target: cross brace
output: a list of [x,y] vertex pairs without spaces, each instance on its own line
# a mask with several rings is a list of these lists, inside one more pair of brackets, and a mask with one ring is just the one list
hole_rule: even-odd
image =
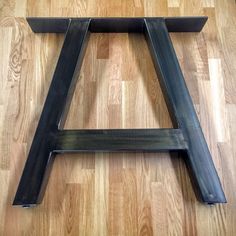
[[[188,166],[199,197],[204,202],[209,204],[220,203],[225,203],[226,199],[223,191],[206,142],[204,137],[178,62],[170,37],[168,32],[200,32],[208,17],[173,17],[169,18],[159,17],[151,18],[26,18],[30,26],[35,33],[65,33],[65,38],[50,87],[35,134],[13,204],[28,207],[35,205],[41,202],[55,154],[69,152],[124,151],[145,151],[149,152],[170,151],[177,151],[181,153]],[[77,76],[80,70],[90,31],[94,33],[101,32],[126,32],[143,33],[147,41],[166,102],[173,122],[176,128],[172,129],[135,129],[79,130],[63,130],[64,122],[74,90]]]

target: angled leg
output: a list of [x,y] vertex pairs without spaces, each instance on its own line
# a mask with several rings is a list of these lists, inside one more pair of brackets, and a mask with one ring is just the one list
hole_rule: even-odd
[[83,20],[75,20],[77,19],[68,21],[69,26],[66,33],[64,42],[48,93],[41,116],[25,166],[16,194],[13,205],[23,205],[30,206],[39,203],[44,192],[44,189],[47,182],[47,178],[53,159],[53,152],[55,145],[53,137],[57,134],[58,130],[67,100],[70,95],[76,76],[73,76],[75,72],[79,70],[82,62],[85,44],[88,34],[88,30],[90,21],[89,19]]
[[156,71],[162,87],[165,97],[167,103],[178,127],[178,128],[182,130],[184,138],[188,146],[185,152],[188,155],[186,159],[188,166],[192,173],[201,197],[203,201],[210,204],[215,203],[221,203],[226,202],[226,200],[215,168],[206,142],[204,137],[186,85],[170,38],[168,32],[164,18],[157,21],[158,20],[149,19],[145,19],[145,33],[152,55]]

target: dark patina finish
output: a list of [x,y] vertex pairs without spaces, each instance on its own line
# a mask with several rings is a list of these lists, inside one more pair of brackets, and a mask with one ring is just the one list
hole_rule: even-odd
[[[65,39],[44,106],[25,166],[16,194],[13,205],[32,206],[41,202],[55,154],[68,152],[125,151],[144,151],[148,152],[171,151],[179,151],[184,158],[191,173],[192,179],[195,184],[198,195],[203,202],[210,204],[226,202],[225,196],[204,137],[186,85],[168,32],[200,32],[206,21],[207,17],[173,17],[169,18],[157,17],[150,18],[28,18],[27,20],[32,30],[36,33],[65,33]],[[175,128],[171,129],[127,129],[105,130],[62,130],[68,109],[82,62],[88,38],[90,32],[125,32],[144,33],[153,59],[154,64]]]

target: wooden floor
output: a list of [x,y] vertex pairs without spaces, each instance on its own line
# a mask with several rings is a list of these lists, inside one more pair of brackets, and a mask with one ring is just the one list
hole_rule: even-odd
[[[236,235],[236,7],[234,0],[104,0],[37,0],[0,0],[0,132],[0,236],[19,235],[102,235],[204,235]],[[108,153],[61,155],[56,158],[42,204],[34,208],[26,209],[11,206],[49,86],[63,40],[63,35],[33,34],[25,21],[25,16],[188,16],[207,15],[209,19],[202,33],[180,33],[171,35],[182,69],[224,189],[228,203],[223,205],[207,206],[200,203],[196,200],[183,160],[176,155],[171,157],[166,153],[161,154],[123,153],[112,154]],[[172,126],[147,47],[146,43],[142,35],[130,34],[92,34],[88,46],[70,109],[65,128],[137,128],[168,127]]]

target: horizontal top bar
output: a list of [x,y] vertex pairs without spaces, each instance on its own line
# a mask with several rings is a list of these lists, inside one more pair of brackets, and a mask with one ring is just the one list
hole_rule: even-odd
[[115,17],[101,18],[97,17],[93,18],[72,18],[36,17],[28,17],[27,20],[32,30],[36,33],[65,33],[68,27],[70,21],[74,20],[79,22],[82,21],[90,21],[90,26],[89,28],[90,32],[98,33],[99,32],[131,32],[142,33],[144,30],[144,19],[164,20],[166,24],[167,28],[169,32],[197,32],[201,31],[206,22],[209,17],[203,16],[199,17],[139,17],[135,18]]

